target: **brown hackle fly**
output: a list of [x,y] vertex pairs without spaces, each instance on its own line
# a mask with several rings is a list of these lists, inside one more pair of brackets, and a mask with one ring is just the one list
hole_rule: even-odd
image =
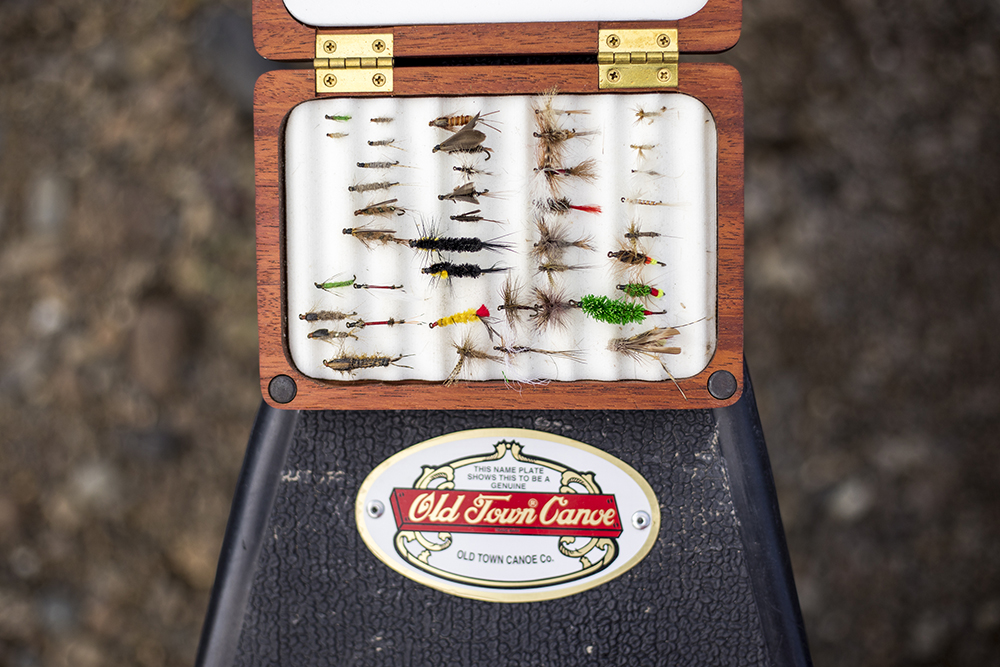
[[538,128],[532,135],[538,140],[536,160],[538,169],[553,168],[562,168],[563,158],[566,148],[565,143],[572,139],[580,137],[586,137],[597,134],[597,130],[581,130],[561,128],[545,120],[545,116],[536,116]]
[[533,292],[536,302],[534,306],[535,312],[528,317],[539,331],[553,326],[560,327],[565,326],[565,318],[569,313],[577,308],[574,304],[567,300],[563,292],[552,289],[547,290],[533,287]]
[[681,348],[676,346],[668,345],[667,341],[681,333],[675,328],[669,327],[665,328],[655,327],[654,328],[627,338],[617,338],[610,341],[607,348],[611,351],[621,353],[635,360],[639,360],[643,357],[655,358],[660,354],[667,354],[676,355],[681,353]]
[[513,330],[520,322],[520,316],[526,311],[534,313],[538,311],[536,306],[521,303],[521,296],[523,288],[520,282],[514,277],[508,276],[501,290],[501,298],[503,303],[497,307],[497,310],[504,312],[507,323]]
[[677,328],[664,328],[654,327],[654,328],[628,338],[618,338],[610,340],[607,349],[614,352],[620,353],[638,362],[648,359],[653,359],[657,361],[677,388],[683,398],[687,401],[685,393],[664,362],[660,354],[679,355],[682,348],[666,344],[668,340],[679,334]]
[[546,274],[550,282],[554,282],[556,274],[590,269],[594,267],[587,265],[570,265],[554,261],[547,261],[539,264],[536,269],[538,273],[542,273]]
[[576,239],[568,239],[566,225],[558,224],[550,224],[545,218],[538,218],[536,222],[536,228],[539,234],[539,241],[534,243],[530,255],[532,259],[538,260],[545,258],[553,260],[559,258],[567,248],[576,248],[593,251],[592,241],[591,237],[584,237]]
[[641,238],[657,238],[661,236],[659,232],[642,231],[637,222],[631,220],[628,229],[625,233],[624,236],[634,248]]
[[558,115],[551,112],[551,104],[547,105],[549,110],[540,112],[536,108],[535,121],[536,129],[532,135],[538,140],[537,155],[537,167],[542,168],[557,168],[561,167],[566,142],[577,137],[584,137],[597,134],[597,130],[585,130],[569,129],[559,126]]
[[534,172],[542,175],[549,188],[554,192],[560,192],[569,181],[577,180],[587,183],[592,183],[597,177],[597,161],[590,158],[576,165],[568,167],[548,166],[542,166],[534,168]]
[[533,132],[533,137],[540,139],[545,143],[552,145],[562,143],[574,138],[591,136],[597,134],[598,130],[584,130],[568,129],[553,127],[549,127]]
[[502,358],[481,349],[476,346],[471,333],[467,333],[462,338],[460,343],[452,343],[453,348],[457,351],[459,359],[456,365],[444,382],[444,386],[449,386],[457,382],[460,374],[467,363],[472,362],[487,361],[502,362]]

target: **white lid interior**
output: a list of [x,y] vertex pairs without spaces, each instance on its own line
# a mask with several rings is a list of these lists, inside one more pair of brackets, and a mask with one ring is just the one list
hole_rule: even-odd
[[656,21],[679,20],[695,14],[707,4],[707,0],[675,0],[660,3],[624,2],[611,3],[594,0],[577,0],[573,2],[550,0],[537,1],[517,0],[505,2],[414,2],[410,0],[385,0],[348,5],[321,0],[283,0],[291,15],[304,24],[317,27],[335,27],[397,25],[585,21]]

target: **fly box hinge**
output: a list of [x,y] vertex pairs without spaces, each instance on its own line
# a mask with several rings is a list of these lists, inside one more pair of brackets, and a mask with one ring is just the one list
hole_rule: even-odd
[[658,88],[669,88],[678,86],[678,30],[674,29],[641,29],[599,30],[598,56],[600,89]]
[[392,33],[380,34],[317,34],[314,65],[316,74],[316,93],[393,92],[393,37]]

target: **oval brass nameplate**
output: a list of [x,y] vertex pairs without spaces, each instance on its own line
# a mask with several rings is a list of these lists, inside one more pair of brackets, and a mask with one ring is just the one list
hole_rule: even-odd
[[595,447],[550,433],[521,429],[480,429],[453,433],[414,445],[387,459],[370,473],[360,488],[356,503],[356,520],[362,538],[371,551],[390,568],[415,581],[456,596],[498,602],[523,602],[561,598],[597,586],[626,572],[644,558],[657,538],[660,524],[659,505],[649,484],[630,466]]

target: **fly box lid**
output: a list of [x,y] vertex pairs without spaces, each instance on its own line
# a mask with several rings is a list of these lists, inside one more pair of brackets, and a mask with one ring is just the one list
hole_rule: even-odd
[[444,56],[572,54],[585,54],[608,50],[595,40],[599,29],[675,29],[680,35],[673,49],[682,53],[714,53],[731,48],[738,41],[742,16],[742,0],[678,0],[668,3],[608,3],[589,0],[571,3],[469,3],[465,8],[447,3],[418,3],[396,0],[351,5],[345,12],[345,4],[314,0],[254,0],[254,41],[260,54],[272,60],[301,60],[314,58],[317,35],[357,31],[374,32],[373,27],[385,26],[394,36],[394,55],[398,58]]
[[664,10],[576,3],[572,13],[583,21],[560,21],[557,7],[545,5],[543,22],[522,22],[535,7],[413,8],[397,0],[344,11],[319,0],[254,0],[254,40],[268,59],[311,60],[314,68],[268,72],[257,83],[254,120],[257,197],[258,302],[261,388],[270,405],[300,409],[663,409],[723,407],[736,401],[742,392],[743,170],[742,90],[737,72],[723,64],[681,62],[679,53],[723,51],[738,40],[741,6],[737,0],[683,0]]

